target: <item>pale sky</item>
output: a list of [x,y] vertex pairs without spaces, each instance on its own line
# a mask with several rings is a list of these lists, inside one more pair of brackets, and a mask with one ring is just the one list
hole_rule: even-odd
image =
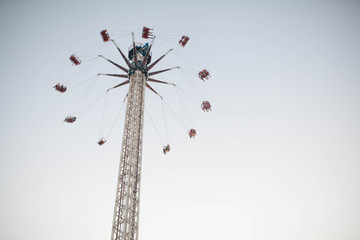
[[[166,108],[166,125],[161,102],[151,91],[146,91],[146,107],[156,127],[156,132],[147,112],[145,116],[139,239],[170,239],[300,240],[359,240],[360,234],[360,1],[188,1],[19,1],[0,1],[0,23],[2,35],[0,42],[1,115],[0,164],[0,240],[80,240],[110,239],[124,117],[124,109],[110,132],[127,90],[127,86],[109,92],[106,103],[103,98],[73,124],[67,124],[62,121],[75,108],[75,114],[80,114],[109,88],[119,83],[122,79],[106,77],[94,78],[93,83],[79,84],[100,72],[121,74],[120,70],[95,55],[102,54],[125,66],[112,43],[102,43],[99,32],[106,28],[125,53],[131,42],[131,30],[139,42],[148,42],[140,37],[140,29],[144,26],[152,27],[157,36],[152,51],[155,59],[172,47],[177,47],[154,70],[180,65],[183,69],[159,75],[155,79],[176,83],[184,92],[180,94],[186,107],[182,107],[173,87],[151,84],[179,116],[180,121]],[[97,44],[104,47],[86,57],[81,66],[72,66],[68,57]],[[178,57],[189,61],[194,69],[208,68],[212,77],[204,84]],[[67,76],[82,70],[84,74],[70,81],[68,91],[62,94],[52,89],[56,83],[68,80]],[[185,48],[178,47],[176,36],[188,35],[191,39]],[[200,108],[201,100],[210,100],[214,109],[206,114]],[[101,136],[101,128],[108,136],[108,142],[100,147],[96,143]],[[186,136],[189,125],[199,131],[195,140]],[[171,143],[171,152],[164,157],[162,143]],[[191,121],[187,119],[184,109],[191,115]]]

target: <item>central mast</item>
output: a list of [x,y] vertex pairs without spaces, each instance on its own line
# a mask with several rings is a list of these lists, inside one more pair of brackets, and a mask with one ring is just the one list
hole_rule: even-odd
[[128,69],[100,55],[103,58],[119,68],[127,74],[110,74],[100,73],[98,74],[123,78],[127,78],[127,80],[113,87],[112,89],[122,86],[129,83],[129,89],[127,95],[127,105],[121,154],[116,193],[111,240],[138,240],[139,220],[140,185],[142,160],[143,135],[144,113],[145,87],[158,94],[147,82],[152,82],[175,85],[148,77],[155,75],[177,68],[175,67],[153,72],[149,72],[159,61],[169,53],[172,49],[169,50],[153,63],[148,66],[151,61],[151,49],[154,39],[154,37],[150,45],[139,43],[135,44],[133,33],[133,43],[129,50],[127,59],[114,40],[110,39],[115,45],[129,68]]
[[[152,33],[150,28],[143,27],[142,38],[147,39],[152,39],[151,44],[135,43],[134,35],[132,32],[132,45],[129,49],[127,58],[123,53],[115,41],[111,39],[106,29],[100,32],[104,42],[112,41],[121,55],[127,66],[126,68],[101,55],[98,55],[120,69],[125,73],[121,74],[114,74],[100,73],[97,75],[102,75],[123,78],[127,79],[109,90],[128,84],[129,88],[127,95],[127,104],[119,170],[116,191],[111,240],[138,240],[139,226],[139,214],[141,173],[142,161],[143,136],[145,89],[146,87],[163,99],[148,83],[153,82],[163,84],[167,84],[175,86],[175,84],[154,79],[152,76],[180,67],[174,67],[156,71],[149,71],[173,49],[169,50],[151,64],[151,50],[155,37]],[[202,80],[210,78],[209,71],[205,70],[199,71],[199,76]],[[64,93],[67,89],[67,87],[59,83],[53,87],[59,92]],[[71,62],[75,65],[81,64],[81,60],[74,54],[70,56]],[[209,101],[203,101],[201,106],[204,111],[212,110]],[[180,46],[184,47],[190,38],[184,35],[179,42]],[[76,121],[76,117],[71,115],[65,118],[65,122],[72,123]],[[189,134],[191,138],[195,137],[196,133],[195,129],[190,129]],[[170,144],[163,147],[164,154],[170,151]],[[98,142],[99,145],[103,145],[107,141],[103,136]]]
[[123,139],[117,188],[116,195],[112,233],[111,240],[138,240],[139,209],[140,187],[141,171],[143,136],[144,110],[145,89],[147,78],[147,72],[145,68],[147,64],[142,65],[144,58],[143,51],[136,52],[136,48],[143,49],[142,46],[134,46],[130,51],[129,57],[132,61],[129,71],[129,87]]

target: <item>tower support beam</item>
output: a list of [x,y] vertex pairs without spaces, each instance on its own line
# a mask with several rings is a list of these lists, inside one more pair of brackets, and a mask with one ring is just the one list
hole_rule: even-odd
[[138,240],[139,216],[140,186],[143,137],[144,110],[144,106],[146,79],[145,73],[137,69],[129,78],[129,86],[127,107],[125,119],[125,123],[120,163],[117,187],[114,212],[111,240]]
[[[148,80],[148,71],[154,66],[172,50],[172,48],[151,65],[147,66],[151,48],[153,41],[146,51],[140,47],[137,52],[136,48],[133,34],[133,52],[134,56],[130,58],[131,64],[114,41],[112,40],[129,67],[129,70],[102,56],[104,58],[127,73],[129,75],[121,74],[99,74],[102,75],[121,77],[129,77],[127,80],[115,86],[111,89],[119,87],[129,83],[129,89],[127,95],[127,105],[125,117],[125,122],[121,152],[119,169],[116,192],[111,240],[138,240],[139,224],[139,213],[141,173],[142,161],[143,137],[144,112],[145,96],[145,88],[147,87],[162,98],[147,82],[148,81],[160,83],[173,84],[150,78]],[[175,68],[170,68],[154,72],[151,75],[159,74]]]

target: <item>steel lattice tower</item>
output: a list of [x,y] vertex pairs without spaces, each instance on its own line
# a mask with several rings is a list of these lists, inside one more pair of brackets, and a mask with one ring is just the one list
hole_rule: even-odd
[[113,88],[119,87],[129,83],[129,88],[127,96],[127,104],[123,137],[121,154],[117,185],[112,229],[111,240],[137,240],[139,227],[139,213],[140,192],[142,157],[143,135],[144,114],[145,86],[157,94],[157,93],[147,82],[153,82],[171,84],[166,82],[160,81],[149,77],[178,67],[171,68],[149,73],[150,69],[156,65],[159,61],[169,53],[172,49],[167,52],[152,64],[148,66],[151,61],[151,55],[150,51],[153,44],[154,38],[150,45],[146,44],[135,44],[133,33],[133,43],[127,59],[113,39],[112,40],[129,68],[128,69],[102,56],[105,59],[119,68],[128,74],[108,74],[100,73],[103,75],[127,78],[127,80]]

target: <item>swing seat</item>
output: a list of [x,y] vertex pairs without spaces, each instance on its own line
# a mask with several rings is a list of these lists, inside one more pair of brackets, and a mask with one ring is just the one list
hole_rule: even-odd
[[110,37],[106,29],[104,31],[103,29],[100,33],[102,37],[104,42],[106,42],[110,40]]
[[202,110],[206,111],[210,111],[209,110],[211,111],[211,105],[210,102],[206,101],[203,101],[201,106]]
[[72,116],[67,116],[64,121],[70,123],[72,123],[76,121],[76,117]]
[[205,78],[207,81],[210,76],[209,72],[205,69],[204,69],[198,73],[199,78],[204,81],[206,80],[204,80]]
[[154,37],[151,31],[152,30],[154,29],[148,28],[144,26],[142,32],[142,38],[147,39],[152,38]]
[[67,87],[63,85],[59,85],[61,84],[59,83],[54,86],[55,90],[60,91],[58,92],[64,93],[67,89]]
[[182,37],[179,42],[179,43],[182,47],[186,47],[185,46],[189,40],[190,38],[187,36],[182,36]]
[[80,65],[81,64],[81,60],[74,54],[72,54],[69,59],[70,59],[71,62],[76,65]]
[[100,145],[103,145],[105,142],[106,144],[106,139],[105,138],[101,138],[100,140],[99,138],[98,145],[102,146]]
[[168,146],[164,146],[163,149],[163,153],[166,154],[168,152],[170,152],[170,145],[166,145]]
[[190,129],[189,134],[190,138],[195,138],[196,134],[197,134],[195,129]]

